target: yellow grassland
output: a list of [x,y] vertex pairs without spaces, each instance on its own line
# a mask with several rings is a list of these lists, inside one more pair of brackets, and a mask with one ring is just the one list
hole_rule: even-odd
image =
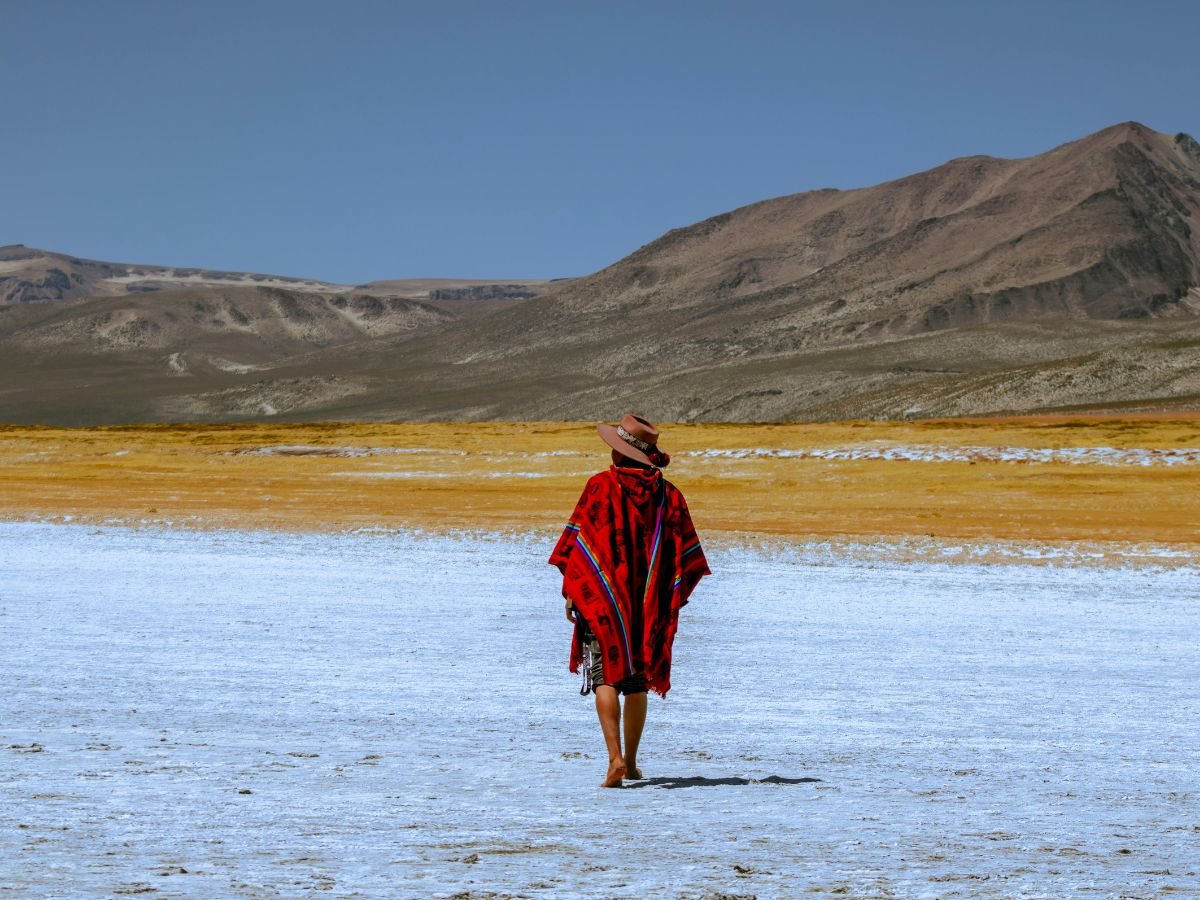
[[[79,428],[0,426],[0,519],[71,519],[75,521],[334,531],[361,527],[506,530],[555,529],[564,521],[588,476],[609,463],[592,425],[575,423],[329,424],[156,425]],[[1179,449],[1200,447],[1200,420],[1196,417],[1133,417],[1121,419],[1046,418],[778,425],[664,425],[663,446],[675,455],[667,475],[685,492],[700,532],[772,539],[934,538],[953,541],[1122,542],[1179,546],[1189,553],[1200,548],[1200,467],[1051,463],[695,457],[686,451],[750,448],[793,450],[870,447]]]

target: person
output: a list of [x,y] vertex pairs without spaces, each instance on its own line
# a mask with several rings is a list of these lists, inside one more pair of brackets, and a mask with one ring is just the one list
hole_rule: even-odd
[[[680,613],[700,579],[711,574],[682,493],[661,474],[671,458],[658,448],[659,432],[654,423],[629,413],[617,425],[597,424],[598,435],[611,449],[612,466],[590,478],[548,562],[561,570],[567,618],[574,624],[569,665],[570,672],[583,671],[583,695],[592,691],[609,761],[604,787],[622,787],[624,778],[642,779],[636,759],[647,712],[647,690],[665,697],[669,690],[672,648]],[[621,695],[624,695],[624,748],[621,741]]]

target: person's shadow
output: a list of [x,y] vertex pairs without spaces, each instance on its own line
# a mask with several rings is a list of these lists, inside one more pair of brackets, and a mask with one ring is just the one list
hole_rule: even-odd
[[759,779],[754,779],[739,777],[711,778],[700,776],[678,777],[660,777],[625,783],[624,788],[638,788],[651,787],[669,789],[717,786],[742,786],[758,784],[792,785],[796,784],[819,783],[822,779],[811,777],[791,778],[772,775]]

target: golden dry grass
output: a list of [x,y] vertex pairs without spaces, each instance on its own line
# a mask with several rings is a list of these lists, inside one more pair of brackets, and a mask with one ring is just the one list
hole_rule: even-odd
[[[0,426],[0,517],[9,519],[73,517],[75,521],[168,523],[196,527],[262,527],[287,530],[338,530],[365,526],[494,529],[555,529],[567,516],[587,476],[607,464],[607,452],[590,425],[573,423],[331,424],[144,425],[76,429]],[[685,491],[702,535],[727,532],[770,538],[856,538],[933,536],[944,540],[1065,542],[1088,541],[1171,544],[1197,550],[1200,519],[1199,465],[1155,466],[1000,462],[950,462],[753,457],[743,459],[688,456],[688,450],[755,448],[786,450],[877,447],[1200,449],[1200,419],[1178,418],[969,420],[904,423],[861,422],[790,425],[676,425],[664,427],[663,445],[675,455],[668,476]]]

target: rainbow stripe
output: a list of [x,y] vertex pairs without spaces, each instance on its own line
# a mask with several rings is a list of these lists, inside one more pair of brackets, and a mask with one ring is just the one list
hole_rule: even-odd
[[662,534],[665,503],[665,490],[661,494],[656,517],[655,531],[652,543],[652,549],[642,601],[644,610],[647,600],[651,594],[651,590],[656,581],[656,566],[658,559]]

